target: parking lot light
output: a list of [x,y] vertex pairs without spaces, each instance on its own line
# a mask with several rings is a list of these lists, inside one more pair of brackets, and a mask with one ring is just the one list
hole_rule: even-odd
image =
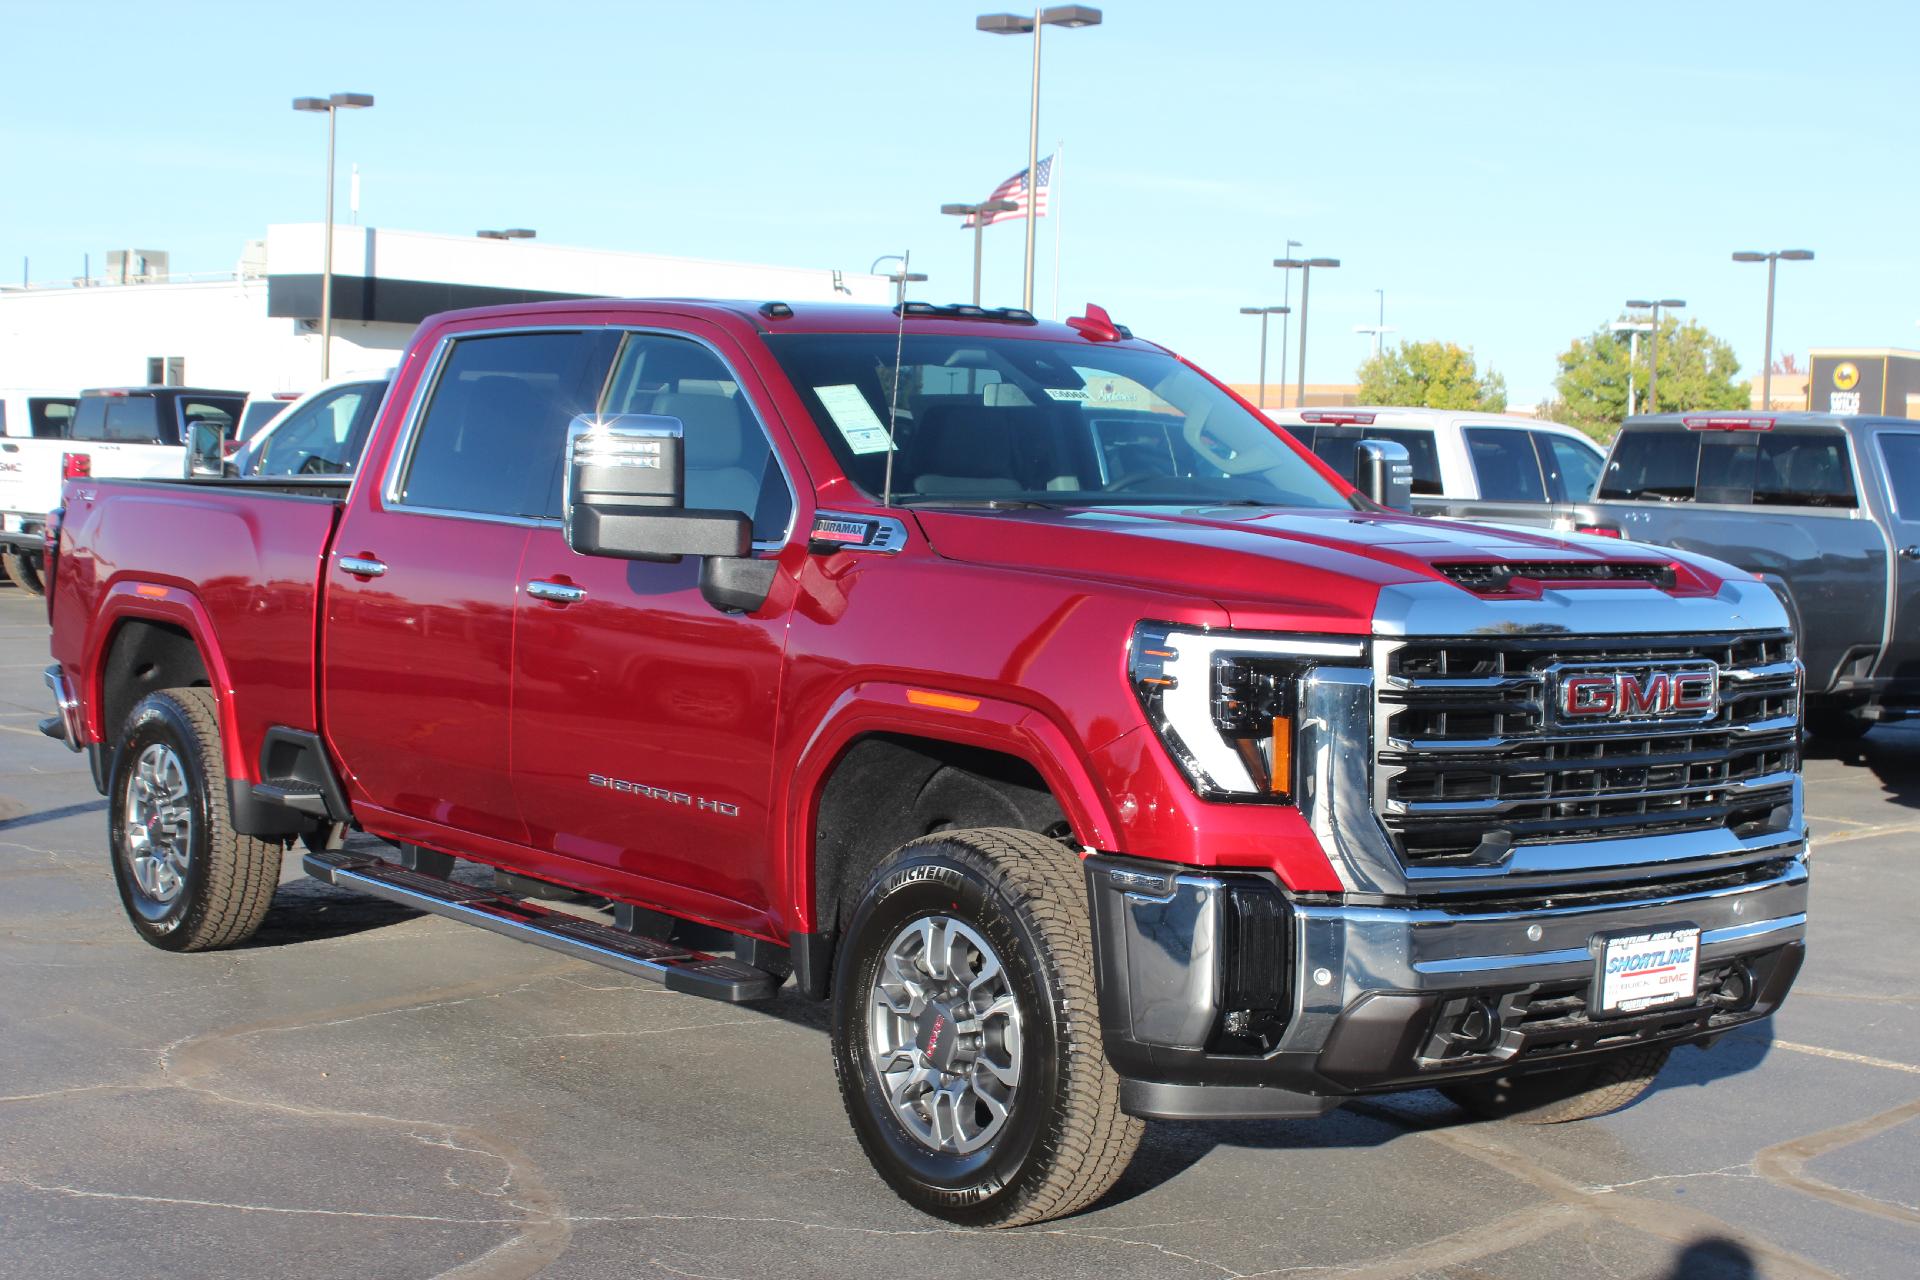
[[1662,308],[1673,309],[1683,308],[1686,304],[1684,300],[1670,298],[1655,300],[1628,300],[1624,305],[1630,309],[1651,309],[1650,340],[1651,344],[1650,371],[1647,401],[1647,413],[1657,413],[1657,370],[1659,343],[1659,313]]
[[1290,313],[1290,306],[1243,307],[1239,309],[1242,315],[1260,315],[1259,383],[1258,407],[1264,410],[1266,406],[1267,380],[1266,376],[1267,360],[1267,339],[1268,317],[1275,314],[1284,316]]
[[1283,270],[1300,269],[1302,277],[1302,293],[1300,310],[1302,317],[1298,356],[1296,408],[1303,408],[1306,382],[1306,355],[1309,287],[1310,272],[1313,267],[1338,268],[1341,264],[1339,259],[1323,257],[1304,259],[1285,258],[1274,260],[1273,265]]
[[328,119],[325,210],[321,308],[321,379],[326,379],[330,372],[332,279],[336,133],[337,114],[341,110],[371,108],[375,103],[371,94],[342,92],[325,97],[302,97],[294,99],[292,105],[296,111],[326,114]]
[[991,213],[1012,211],[1018,207],[1017,202],[1005,198],[974,203],[949,203],[941,205],[940,212],[945,215],[974,218],[973,286],[972,303],[980,306],[982,291],[982,256],[984,227]]
[[1775,282],[1778,261],[1810,261],[1815,256],[1811,250],[1793,249],[1773,252],[1741,251],[1732,254],[1733,261],[1745,263],[1767,262],[1768,277],[1765,319],[1765,352],[1763,366],[1763,387],[1762,410],[1771,410],[1771,376]]
[[536,230],[525,228],[509,228],[500,230],[479,230],[474,234],[480,238],[495,240],[511,240],[532,239],[536,237]]

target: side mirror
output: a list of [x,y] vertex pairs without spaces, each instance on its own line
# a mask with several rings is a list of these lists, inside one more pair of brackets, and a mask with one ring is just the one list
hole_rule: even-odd
[[1375,502],[1390,509],[1403,512],[1412,512],[1412,465],[1408,449],[1400,443],[1385,440],[1363,439],[1355,447],[1353,484]]
[[575,416],[569,427],[563,513],[568,546],[578,554],[651,561],[677,561],[681,556],[741,557],[750,553],[751,523],[741,512],[684,509],[683,425],[679,419],[664,415]]
[[226,434],[219,425],[203,420],[195,420],[190,425],[187,448],[185,473],[187,478],[220,477],[226,474]]

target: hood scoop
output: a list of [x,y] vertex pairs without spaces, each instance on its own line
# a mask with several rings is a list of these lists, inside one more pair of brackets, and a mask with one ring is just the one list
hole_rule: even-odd
[[1676,568],[1672,563],[1632,562],[1481,561],[1434,564],[1435,571],[1458,585],[1480,594],[1507,594],[1513,591],[1515,582],[1570,584],[1601,583],[1643,583],[1671,591],[1676,585]]

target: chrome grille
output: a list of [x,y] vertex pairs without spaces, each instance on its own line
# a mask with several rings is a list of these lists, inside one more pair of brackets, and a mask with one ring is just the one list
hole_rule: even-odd
[[[1740,837],[1782,829],[1791,821],[1793,782],[1798,766],[1799,670],[1789,632],[1596,639],[1523,635],[1394,641],[1378,648],[1375,807],[1405,865],[1498,866],[1514,846],[1725,828]],[[1686,722],[1609,722],[1590,727],[1557,725],[1549,714],[1550,668],[1564,664],[1664,663],[1676,660],[1711,661],[1719,671],[1719,702],[1712,717]]]

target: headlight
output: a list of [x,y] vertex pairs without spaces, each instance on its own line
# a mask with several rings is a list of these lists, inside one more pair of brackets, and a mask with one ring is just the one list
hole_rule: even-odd
[[1150,724],[1197,794],[1206,799],[1289,804],[1296,794],[1295,748],[1303,677],[1317,664],[1332,659],[1358,660],[1364,653],[1362,641],[1191,630],[1145,622],[1136,627],[1130,652],[1129,676]]

